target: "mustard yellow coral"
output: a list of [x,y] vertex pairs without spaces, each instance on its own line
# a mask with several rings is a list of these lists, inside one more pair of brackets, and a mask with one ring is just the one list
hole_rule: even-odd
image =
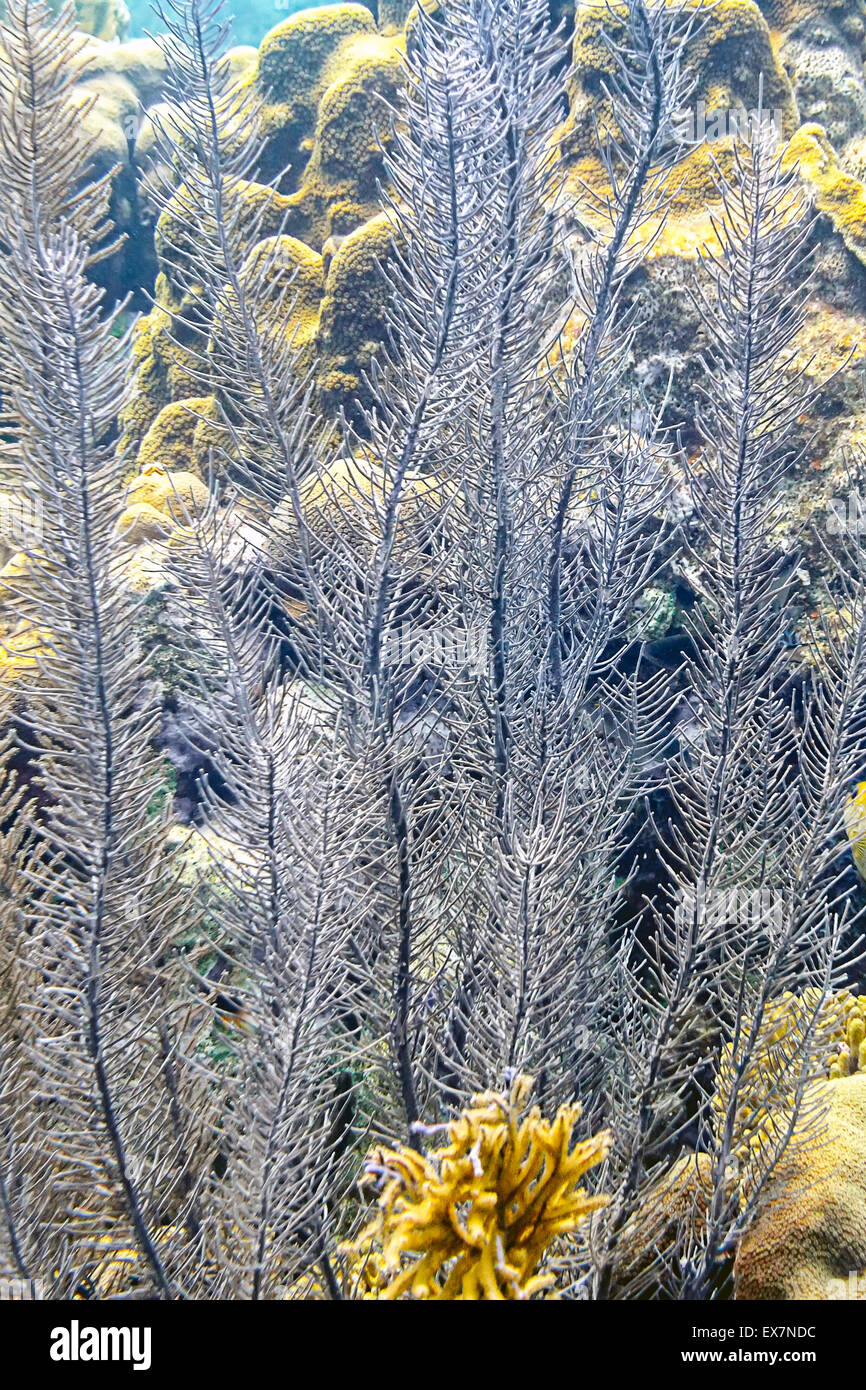
[[138,502],[125,509],[118,520],[116,528],[120,538],[128,544],[137,544],[146,540],[157,540],[166,537],[172,529],[172,521],[164,513],[148,502]]
[[291,16],[268,32],[260,45],[256,81],[274,102],[284,102],[290,109],[292,120],[314,117],[318,102],[331,74],[340,45],[348,38],[360,34],[375,35],[376,22],[367,6],[353,3],[340,3],[311,8]]
[[705,1153],[685,1152],[652,1183],[638,1209],[623,1226],[617,1240],[613,1257],[612,1284],[614,1289],[627,1289],[633,1298],[641,1285],[649,1291],[655,1288],[657,1277],[656,1267],[660,1252],[673,1252],[682,1241],[684,1230],[698,1235],[703,1227],[713,1186],[713,1165],[711,1157]]
[[[694,105],[701,104],[707,128],[711,126],[716,112],[727,118],[732,111],[757,109],[760,83],[763,79],[763,110],[777,113],[783,129],[789,134],[797,125],[797,112],[789,80],[773,52],[770,30],[757,4],[750,0],[720,0],[709,5],[705,0],[688,0],[687,8],[702,12],[703,20],[688,39],[683,60],[696,77]],[[577,9],[573,51],[574,65],[570,81],[571,113],[564,132],[566,151],[586,153],[594,148],[594,121],[599,118],[602,128],[612,128],[611,107],[603,89],[616,74],[616,44],[624,39],[628,11],[622,2],[609,5],[603,0],[585,0]],[[670,8],[679,7],[679,0],[664,0]]]
[[334,409],[349,395],[356,395],[361,388],[363,375],[384,339],[387,304],[387,285],[380,269],[393,253],[397,234],[393,219],[383,212],[340,240],[333,250],[321,310],[320,353],[317,380],[323,406],[326,410]]
[[[757,1164],[765,1185],[757,1200],[757,1215],[740,1244],[735,1261],[735,1297],[742,1299],[825,1299],[850,1296],[845,1283],[850,1272],[866,1270],[866,1072],[859,1070],[866,1024],[866,999],[844,991],[826,998],[816,989],[797,995],[788,993],[768,1006],[751,1063],[743,1077],[736,1160],[725,1175],[731,1192],[746,1198],[752,1176],[749,1159],[769,1141],[786,1137],[792,1116],[786,1071],[809,1030],[815,1029],[816,1045],[805,1058],[807,1071],[814,1061],[814,1076],[808,1080],[792,1136],[772,1172]],[[708,1153],[683,1154],[649,1191],[640,1211],[623,1230],[617,1250],[615,1280],[634,1288],[637,1276],[651,1269],[655,1251],[675,1248],[685,1226],[699,1239],[712,1186],[712,1162]],[[731,1049],[722,1052],[713,1108],[717,1122],[723,1118],[723,1100],[731,1082]]]
[[812,194],[817,208],[828,217],[850,251],[866,264],[866,188],[861,181],[842,168],[823,127],[816,124],[807,124],[799,128],[788,142],[782,159],[786,167],[796,167],[801,178]]
[[377,1215],[345,1253],[367,1257],[362,1281],[367,1297],[394,1300],[404,1297],[445,1300],[524,1300],[550,1289],[552,1276],[538,1271],[555,1240],[571,1235],[607,1198],[589,1195],[579,1183],[587,1172],[606,1158],[611,1140],[606,1132],[574,1145],[573,1131],[581,1110],[576,1106],[562,1106],[551,1123],[544,1120],[538,1107],[528,1108],[532,1079],[518,1076],[508,1094],[487,1092],[474,1096],[470,1107],[446,1127],[450,1143],[426,1156],[409,1148],[373,1151],[366,1168],[382,1185]]
[[825,999],[818,989],[806,989],[801,995],[785,992],[781,997],[767,1003],[756,1036],[743,1032],[736,1054],[729,1042],[722,1047],[712,1109],[718,1131],[725,1125],[729,1095],[737,1095],[737,1110],[734,1134],[734,1155],[740,1167],[740,1184],[745,1197],[752,1179],[751,1161],[756,1159],[761,1174],[763,1156],[769,1147],[784,1144],[796,1107],[801,1104],[803,1087],[813,1083],[819,1074],[819,1056],[831,1053],[830,1037],[835,1023],[832,999]]
[[24,621],[10,634],[0,639],[0,683],[14,685],[20,682],[21,678],[33,672],[54,653],[52,635],[48,629]]
[[[248,254],[259,239],[277,234],[283,226],[290,205],[288,199],[269,186],[249,180],[235,179],[226,190],[227,215],[235,221],[236,253]],[[194,242],[202,223],[202,211],[187,184],[180,184],[157,220],[155,232],[155,248],[163,271],[172,283],[172,271],[179,265],[187,267],[196,249]],[[159,285],[157,297],[167,307],[177,308],[177,304],[168,302]],[[217,235],[212,225],[206,228],[211,237]]]
[[[392,21],[381,34],[369,9],[360,4],[334,4],[295,13],[264,36],[253,62],[248,51],[238,54],[231,70],[236,76],[222,113],[225,138],[230,145],[240,103],[251,93],[261,105],[262,150],[256,182],[236,179],[226,195],[247,277],[267,263],[274,293],[264,295],[266,316],[276,323],[275,306],[291,272],[295,313],[287,327],[301,351],[300,371],[314,368],[320,403],[328,416],[352,404],[372,356],[382,343],[385,289],[376,264],[389,254],[392,234],[380,215],[379,185],[386,180],[383,152],[392,138],[388,107],[397,101],[403,81],[404,35]],[[137,324],[134,337],[132,390],[121,414],[120,453],[131,458],[165,406],[203,394],[193,349],[201,356],[209,333],[188,274],[202,214],[182,180],[156,221],[155,246],[160,269],[155,286],[156,308]],[[146,126],[135,148],[145,165],[153,156],[153,130]],[[171,117],[179,142],[185,139],[181,123]],[[152,439],[138,462],[148,463]]]
[[254,288],[252,299],[260,333],[275,331],[288,337],[298,354],[299,369],[303,371],[311,365],[310,349],[314,349],[319,329],[319,318],[324,286],[322,257],[309,246],[295,238],[285,235],[264,239],[256,245],[244,263],[241,273],[242,282]]
[[[129,454],[135,451],[164,406],[184,398],[200,396],[201,386],[193,374],[196,364],[190,350],[195,331],[179,324],[165,304],[172,302],[170,288],[164,275],[157,279],[156,306],[136,322],[133,332],[131,363],[132,389],[118,417],[122,433],[118,448],[121,454]],[[185,312],[192,306],[183,304],[174,307]]]
[[196,452],[196,432],[201,419],[215,420],[217,416],[216,404],[213,396],[188,398],[163,407],[141,441],[138,457],[139,470],[155,465],[171,470],[200,471]]
[[41,567],[45,567],[45,555],[41,550],[31,551],[20,550],[14,553],[0,569],[0,604],[10,602],[19,613],[22,608],[22,604],[26,604],[31,589]]
[[[738,1248],[734,1262],[734,1298],[740,1300],[785,1300],[866,1298],[866,1105],[866,1072],[838,1081],[816,1081],[810,1088],[806,1119],[770,1175],[758,1200],[755,1215]],[[646,1247],[654,1251],[674,1248],[684,1222],[699,1235],[711,1176],[708,1155],[684,1155],[647,1195],[645,1209],[623,1233],[618,1254],[617,1277],[634,1287],[634,1275],[651,1263]]]
[[382,31],[391,32],[402,29],[405,25],[413,7],[413,0],[379,0],[378,11],[379,24]]
[[828,1075],[831,1080],[841,1079],[860,1071],[866,1071],[866,995],[855,996],[846,991],[834,998],[834,1025],[830,1039],[830,1050],[828,1056]]
[[[751,1046],[752,1058],[738,1084],[742,1098],[740,1120],[741,1130],[746,1140],[759,1138],[767,1123],[766,1106],[783,1110],[786,1079],[801,1070],[808,1077],[811,1068],[812,1078],[838,1079],[866,1067],[866,996],[856,996],[846,989],[826,996],[817,988],[808,988],[800,994],[786,992],[778,999],[767,1004],[756,1041]],[[719,1097],[726,1094],[733,1079],[731,1073],[733,1061],[730,1045],[725,1045],[721,1054],[717,1090]],[[718,1113],[719,1100],[714,1103]]]
[[387,102],[393,103],[401,84],[403,40],[399,33],[378,34],[371,12],[358,4],[324,6],[296,14],[272,30],[261,43],[257,66],[247,80],[263,101],[261,175],[266,178],[281,176],[280,188],[288,194],[284,230],[319,250],[332,232],[347,232],[380,211],[376,184],[385,177],[381,151],[390,141],[390,124],[384,117]]
[[[646,236],[659,236],[652,254],[695,256],[703,245],[716,245],[709,212],[718,202],[719,175],[730,177],[734,172],[733,152],[759,102],[759,82],[763,82],[761,109],[785,137],[796,129],[798,116],[790,81],[774,53],[768,26],[754,0],[688,0],[687,7],[704,15],[685,45],[683,61],[695,75],[695,91],[688,110],[677,114],[685,120],[684,137],[697,142],[672,171],[665,185],[667,220],[651,219],[645,229]],[[610,192],[607,174],[598,152],[598,132],[619,136],[612,104],[606,90],[616,73],[617,45],[624,41],[628,10],[623,3],[607,4],[605,0],[588,0],[577,8],[574,42],[574,63],[569,84],[570,112],[557,137],[568,170],[567,197],[576,199],[587,222],[594,221],[595,199],[605,200]],[[680,8],[679,0],[664,0],[667,6]]]
[[145,504],[158,513],[177,522],[182,522],[204,509],[208,502],[209,492],[207,487],[198,476],[186,470],[169,471],[157,465],[150,465],[130,483],[127,492],[127,508],[131,509]]

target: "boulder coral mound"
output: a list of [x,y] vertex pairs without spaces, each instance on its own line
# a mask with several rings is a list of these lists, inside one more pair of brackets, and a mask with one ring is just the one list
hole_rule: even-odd
[[785,35],[775,44],[778,56],[791,81],[801,121],[819,123],[825,128],[836,149],[842,151],[846,143],[866,129],[866,87],[863,70],[866,13],[861,0],[844,0],[835,4],[810,5],[804,14],[804,6],[764,5],[770,25],[782,22]]
[[[395,228],[389,213],[379,213],[346,235],[331,239],[323,255],[296,237],[267,235],[251,247],[241,269],[241,279],[256,286],[255,298],[259,332],[276,332],[291,341],[299,374],[312,376],[323,413],[331,415],[342,407],[351,414],[364,399],[364,376],[385,338],[386,286],[380,269],[394,249]],[[207,351],[213,364],[232,349],[217,334],[211,339],[206,320],[197,329],[195,292],[178,297],[165,271],[157,278],[155,308],[137,322],[134,332],[131,390],[121,416],[121,450],[144,465],[154,449],[170,454],[175,464],[202,469],[207,453],[208,434],[191,423],[191,415],[218,421],[220,409],[214,397],[203,397],[200,362]],[[259,185],[249,185],[237,196],[254,198]]]
[[851,1297],[852,1275],[856,1297],[866,1297],[866,1284],[860,1276],[866,1269],[866,1072],[820,1084],[821,1098],[827,1107],[823,1139],[803,1146],[792,1145],[781,1162],[754,1221],[740,1245],[734,1265],[735,1297],[742,1300],[831,1300]]
[[[230,50],[223,61],[242,97],[250,96],[260,104],[263,147],[258,176],[267,183],[275,178],[280,196],[273,231],[281,230],[319,251],[331,235],[344,236],[380,211],[378,188],[385,177],[383,154],[390,141],[389,109],[401,87],[405,39],[398,23],[401,5],[386,6],[381,33],[368,7],[348,2],[302,11],[284,20],[266,35],[258,49],[243,47]],[[127,239],[102,275],[113,296],[139,290],[153,268],[153,227],[146,180],[157,157],[157,131],[161,126],[183,140],[183,116],[163,103],[166,63],[160,44],[145,37],[117,43],[117,29],[106,18],[114,0],[88,10],[79,88],[83,102],[97,100],[82,118],[82,133],[89,143],[92,173],[113,172],[112,220]]]
[[[711,232],[708,208],[718,201],[717,176],[732,167],[732,151],[741,126],[761,106],[764,120],[771,120],[781,135],[792,135],[800,121],[789,78],[775,55],[769,27],[754,0],[722,0],[710,6],[703,0],[689,0],[684,12],[694,11],[696,28],[685,43],[684,62],[697,78],[689,108],[676,114],[677,133],[690,148],[668,180],[668,223],[653,253],[693,254]],[[573,68],[568,82],[569,114],[558,135],[561,152],[569,170],[565,197],[577,199],[592,221],[592,199],[605,200],[608,190],[608,177],[598,153],[598,135],[616,140],[620,133],[608,90],[616,75],[615,52],[625,33],[627,10],[623,3],[610,5],[599,0],[585,0],[577,6],[573,51]],[[675,0],[664,0],[672,15],[685,8]]]
[[[326,467],[312,470],[302,481],[298,493],[298,500],[312,543],[324,553],[337,534],[355,547],[381,533],[391,480],[377,460],[360,456],[353,458],[339,458]],[[446,490],[431,476],[409,473],[404,480],[402,493],[403,499],[396,530],[398,546],[413,542],[420,546],[429,534],[433,519],[447,501]],[[271,522],[272,545],[276,553],[291,552],[300,544],[292,499],[287,497],[278,505]]]
[[217,411],[214,396],[192,398],[165,406],[156,417],[142,440],[137,459],[138,469],[143,473],[154,464],[167,470],[186,470],[203,475],[207,460],[207,452],[203,426],[208,421],[217,421]]
[[[296,13],[267,33],[257,51],[236,50],[230,68],[239,98],[250,97],[260,108],[263,145],[256,182],[240,182],[232,189],[245,277],[265,279],[263,312],[293,336],[301,372],[314,372],[323,411],[356,410],[366,370],[384,338],[385,291],[378,265],[390,254],[394,225],[381,208],[379,189],[385,178],[384,154],[391,138],[388,109],[397,99],[402,80],[405,39],[391,13],[381,33],[368,7],[338,3]],[[198,363],[208,346],[219,353],[219,339],[209,345],[209,327],[198,310],[195,285],[189,283],[190,197],[182,182],[157,221],[154,240],[157,268],[154,308],[136,324],[130,396],[121,418],[121,451],[132,457],[165,406],[203,397]],[[183,141],[183,115],[156,104],[137,135],[135,159],[144,168],[157,158],[156,123],[169,124]]]
[[320,250],[330,234],[344,234],[380,211],[378,185],[385,177],[383,154],[391,141],[387,106],[394,103],[402,83],[403,36],[399,33],[381,34],[368,7],[349,3],[302,11],[277,26],[261,41],[256,65],[241,82],[241,92],[248,89],[262,103],[264,148],[260,173],[267,180],[281,176],[278,189],[288,195],[286,231]]
[[113,299],[140,291],[144,277],[153,273],[152,230],[141,195],[140,172],[133,153],[135,139],[148,112],[161,98],[167,65],[161,49],[153,39],[138,38],[120,44],[95,35],[84,41],[81,53],[81,70],[77,90],[82,102],[81,134],[89,149],[90,173],[98,176],[112,174],[111,218],[122,239],[118,249],[100,270],[100,278]]

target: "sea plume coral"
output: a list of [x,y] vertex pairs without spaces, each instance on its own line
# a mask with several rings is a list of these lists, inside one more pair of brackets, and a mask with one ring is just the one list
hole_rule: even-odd
[[555,1276],[538,1270],[556,1240],[572,1234],[608,1200],[603,1195],[589,1195],[580,1182],[588,1171],[606,1159],[610,1138],[606,1132],[575,1143],[572,1135],[581,1112],[578,1105],[560,1107],[553,1121],[543,1120],[539,1106],[527,1107],[533,1079],[519,1075],[507,1093],[486,1092],[473,1096],[471,1105],[445,1127],[451,1143],[426,1155],[408,1148],[374,1150],[365,1169],[382,1186],[377,1215],[348,1250],[352,1255],[364,1257],[360,1278],[365,1297],[395,1300],[405,1296],[422,1299],[511,1301],[528,1299],[551,1288]]
[[[48,1276],[49,1294],[264,1299],[317,1293],[392,1299],[715,1298],[785,1164],[812,1172],[832,1107],[859,1095],[866,1019],[842,950],[857,907],[842,814],[866,747],[866,571],[859,546],[836,543],[826,633],[791,600],[798,544],[778,496],[798,468],[811,397],[801,369],[801,264],[814,234],[793,173],[745,134],[718,191],[717,237],[691,305],[704,334],[702,451],[685,454],[637,372],[635,287],[682,158],[670,126],[691,91],[682,58],[696,7],[628,0],[608,90],[620,136],[600,154],[610,192],[578,226],[557,202],[564,53],[544,0],[449,0],[415,10],[406,43],[382,44],[361,6],[294,20],[264,49],[272,96],[226,64],[219,4],[164,0],[164,111],[152,119],[160,276],[155,313],[129,337],[88,277],[103,226],[97,194],[70,208],[63,193],[69,123],[60,121],[40,181],[0,143],[12,213],[0,208],[2,385],[13,447],[42,520],[39,541],[18,540],[0,575],[1,687],[37,789],[0,775],[0,816],[14,821],[0,865],[0,966],[12,986],[0,1003],[0,1178],[9,1197],[1,1260]],[[394,120],[365,151],[385,180],[380,200],[321,226],[313,247],[292,238],[291,193],[268,162],[268,120],[288,131],[298,84],[280,94],[275,81],[326,27],[347,15],[356,51],[394,52]],[[369,1144],[379,1207],[365,1227],[354,1185]],[[12,0],[19,57],[42,12]],[[354,125],[355,76],[324,109]],[[320,173],[349,174],[322,124]],[[36,42],[54,104],[67,89]],[[117,427],[142,441],[134,476]],[[139,392],[120,410],[124,370]],[[321,106],[310,94],[298,139]]]

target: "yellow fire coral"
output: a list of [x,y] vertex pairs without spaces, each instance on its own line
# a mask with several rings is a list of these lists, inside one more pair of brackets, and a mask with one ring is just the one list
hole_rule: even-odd
[[561,1106],[553,1122],[544,1121],[538,1107],[527,1108],[532,1078],[519,1076],[507,1094],[487,1092],[474,1096],[470,1107],[447,1126],[450,1144],[426,1156],[409,1148],[373,1151],[366,1169],[384,1184],[376,1217],[344,1253],[364,1257],[363,1297],[395,1300],[404,1297],[445,1300],[525,1300],[550,1288],[554,1276],[537,1272],[554,1241],[573,1233],[590,1214],[606,1204],[605,1196],[589,1196],[579,1182],[587,1171],[607,1158],[611,1136],[603,1132],[572,1146],[574,1128],[580,1113],[580,1106]]

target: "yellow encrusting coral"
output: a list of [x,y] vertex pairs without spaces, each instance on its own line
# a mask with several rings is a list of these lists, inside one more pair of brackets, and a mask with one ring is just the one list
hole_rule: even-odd
[[[790,81],[774,53],[768,25],[754,0],[688,0],[686,8],[704,16],[685,43],[684,60],[696,76],[694,99],[689,110],[678,114],[692,123],[682,134],[695,144],[671,173],[666,188],[669,225],[661,229],[665,247],[654,254],[693,254],[712,235],[707,206],[717,204],[719,174],[732,174],[732,149],[745,132],[749,118],[757,115],[760,98],[764,121],[772,120],[782,136],[794,132],[799,120]],[[570,114],[556,135],[569,170],[567,197],[575,198],[588,222],[593,222],[593,205],[609,196],[608,178],[598,151],[598,132],[618,138],[619,133],[608,91],[616,72],[616,46],[624,39],[627,11],[625,4],[590,0],[577,8],[573,50],[574,62],[569,85]],[[649,229],[651,234],[659,232],[658,218]],[[673,9],[679,0],[664,0]]]
[[44,551],[39,550],[31,551],[21,550],[15,552],[0,569],[0,606],[11,602],[17,614],[21,613],[22,605],[26,605],[29,592],[38,576],[39,568],[45,565]]
[[866,995],[855,996],[845,991],[833,999],[836,1025],[832,1039],[832,1047],[828,1060],[828,1073],[831,1080],[841,1079],[866,1070]]
[[336,409],[348,396],[356,396],[361,388],[363,375],[385,338],[385,325],[388,302],[387,283],[381,271],[393,253],[398,233],[391,215],[382,212],[339,241],[330,260],[321,311],[319,354],[317,382],[323,407],[328,411]]
[[712,1106],[713,1120],[720,1142],[726,1125],[732,1099],[736,1106],[731,1154],[737,1165],[741,1200],[747,1199],[753,1178],[752,1163],[760,1183],[766,1154],[778,1146],[783,1147],[791,1126],[801,1114],[801,1128],[805,1128],[808,1108],[803,1098],[821,1074],[820,1056],[825,1056],[824,1069],[829,1069],[834,1034],[838,1026],[836,1005],[833,997],[826,998],[819,989],[811,988],[798,995],[787,990],[779,999],[768,1001],[756,1030],[753,1022],[747,1022],[741,1032],[736,1050],[729,1041],[722,1046]]
[[261,41],[257,65],[242,81],[263,100],[262,131],[264,147],[261,169],[265,177],[282,175],[281,185],[287,193],[285,231],[319,249],[332,232],[345,233],[379,212],[377,182],[385,177],[381,151],[390,143],[390,128],[385,114],[402,84],[403,37],[398,32],[379,33],[370,10],[358,4],[339,4],[299,12],[278,25]]
[[[324,282],[322,257],[308,245],[290,235],[265,238],[257,243],[245,261],[240,274],[241,282],[249,288],[259,331],[264,336],[273,333],[286,336],[294,345],[299,374],[310,370],[315,360]],[[232,296],[227,294],[227,303],[232,304]],[[212,350],[219,350],[218,340]]]
[[119,537],[128,544],[138,544],[144,541],[163,539],[170,534],[173,521],[149,502],[138,502],[125,509],[117,523],[116,528]]
[[[798,995],[787,993],[768,1005],[751,1060],[739,1082],[741,1093],[732,1158],[725,1171],[726,1190],[744,1205],[755,1175],[763,1182],[755,1218],[739,1245],[734,1266],[736,1299],[846,1298],[848,1272],[866,1269],[866,1069],[866,998],[844,991],[828,996],[813,988]],[[700,1240],[713,1180],[712,1160],[708,1153],[684,1153],[650,1190],[642,1210],[623,1230],[617,1249],[615,1280],[625,1284],[650,1267],[656,1251],[673,1250],[685,1227]],[[731,1048],[723,1048],[712,1107],[717,1130],[724,1122],[726,1097],[733,1081]],[[803,1072],[797,1114],[793,1108],[791,1069]],[[768,1171],[766,1154],[774,1149],[778,1156]]]
[[[378,16],[380,28],[386,32],[392,32],[400,30],[405,26],[413,7],[414,0],[379,0],[378,9]],[[437,5],[428,1],[428,8],[433,11]]]
[[562,1106],[551,1123],[543,1119],[539,1107],[527,1108],[533,1080],[519,1075],[508,1094],[487,1092],[474,1096],[470,1107],[447,1125],[449,1144],[427,1155],[408,1148],[374,1150],[366,1168],[383,1186],[376,1217],[344,1252],[365,1259],[361,1276],[362,1297],[395,1300],[403,1297],[443,1300],[524,1300],[550,1290],[554,1276],[538,1270],[556,1240],[574,1233],[590,1214],[606,1204],[605,1196],[590,1196],[580,1184],[585,1174],[607,1157],[611,1137],[605,1132],[573,1144],[573,1132],[581,1110],[577,1105]]
[[[787,991],[778,999],[767,1004],[757,1038],[748,1044],[753,1055],[738,1084],[742,1096],[741,1119],[745,1131],[754,1123],[760,1129],[768,1103],[781,1110],[786,1079],[802,1071],[804,1079],[838,1079],[866,1068],[866,996],[857,996],[846,990],[827,995],[813,986],[798,994]],[[717,1091],[721,1097],[731,1086],[733,1060],[730,1045],[725,1045],[721,1053]]]
[[[275,179],[275,186],[238,179],[228,191],[227,205],[234,222],[237,255],[243,259],[242,277],[257,284],[256,298],[270,324],[284,323],[299,352],[298,373],[313,371],[323,415],[331,418],[342,408],[356,411],[363,375],[383,341],[387,289],[378,266],[392,253],[394,221],[382,213],[378,188],[386,179],[383,154],[392,136],[386,111],[396,102],[403,80],[403,34],[378,32],[370,11],[359,4],[328,5],[294,15],[272,30],[261,43],[255,63],[240,63],[236,91],[249,92],[262,102],[260,179]],[[202,365],[211,330],[188,279],[194,248],[189,244],[202,215],[182,181],[158,219],[154,241],[160,268],[155,287],[155,306],[134,328],[131,390],[121,414],[120,452],[142,465],[150,461],[152,450],[170,447],[172,467],[191,441],[178,411],[159,421],[156,440],[143,441],[165,407],[204,396]],[[203,467],[200,433],[186,467]],[[150,159],[149,137],[140,136],[140,158]],[[175,445],[167,438],[172,425],[179,429]],[[209,349],[220,352],[218,332]]]
[[713,1188],[713,1164],[709,1153],[684,1152],[670,1167],[665,1166],[648,1190],[640,1207],[623,1226],[617,1238],[613,1257],[612,1284],[614,1289],[637,1289],[643,1281],[651,1289],[654,1283],[653,1271],[660,1254],[674,1251],[687,1231],[698,1237],[704,1228],[707,1208]]
[[848,249],[866,265],[866,188],[861,181],[843,169],[823,127],[816,124],[808,124],[800,127],[789,140],[783,155],[783,165],[797,168],[800,177],[812,194],[817,208],[829,218],[833,226],[841,235]]
[[[181,341],[183,336],[191,337],[190,331],[182,328],[170,310],[163,306],[163,300],[169,295],[165,276],[159,276],[156,287],[157,303],[150,313],[141,317],[134,326],[130,364],[132,388],[119,414],[121,433],[118,449],[121,454],[134,454],[163,407],[179,400],[201,397],[201,382],[195,377],[196,361],[190,345]],[[175,306],[177,313],[187,306]]]
[[35,672],[45,660],[54,654],[52,633],[44,627],[39,627],[28,621],[22,621],[14,632],[0,639],[0,684],[16,685],[23,677]]

